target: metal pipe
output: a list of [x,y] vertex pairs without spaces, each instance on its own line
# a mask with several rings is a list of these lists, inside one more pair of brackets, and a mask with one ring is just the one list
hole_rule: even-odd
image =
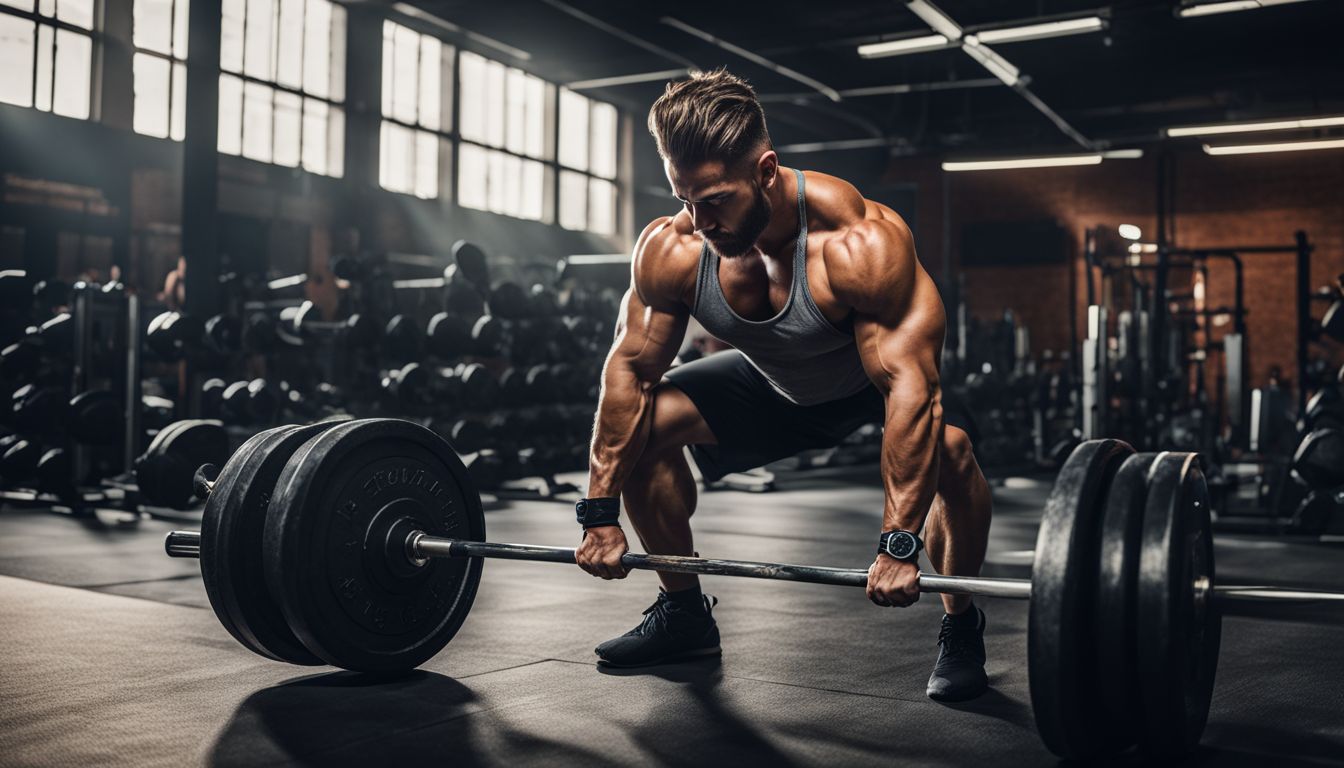
[[169,557],[182,558],[200,558],[201,533],[193,531],[172,531],[165,538],[165,551]]
[[[678,556],[626,553],[621,559],[626,568],[679,573],[749,577],[846,586],[867,586],[867,570],[772,563],[711,559]],[[549,562],[574,563],[575,549],[557,547],[465,541],[434,537],[420,533],[411,535],[408,549],[415,557],[481,557]],[[920,574],[920,588],[922,592],[975,595],[1013,599],[1029,599],[1031,582],[1024,580],[977,578]]]

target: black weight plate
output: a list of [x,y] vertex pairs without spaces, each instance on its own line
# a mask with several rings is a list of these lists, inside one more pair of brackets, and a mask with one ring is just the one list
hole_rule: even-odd
[[345,422],[310,440],[288,461],[268,510],[264,546],[264,568],[268,584],[279,601],[288,623],[307,648],[334,666],[365,672],[392,672],[413,669],[441,650],[458,630],[469,611],[482,572],[480,559],[434,559],[416,568],[405,554],[405,540],[413,528],[435,536],[483,540],[484,522],[479,496],[463,465],[444,440],[417,424],[390,418]]
[[321,423],[303,427],[285,426],[264,431],[250,438],[223,467],[206,504],[202,520],[201,569],[208,597],[221,623],[242,645],[267,658],[302,665],[318,665],[324,662],[306,649],[289,628],[281,610],[266,584],[262,563],[262,541],[266,512],[276,483],[287,461],[308,439],[336,425],[332,423]]
[[1187,754],[1195,748],[1207,722],[1220,644],[1221,618],[1213,603],[1214,566],[1208,490],[1196,453],[1163,453],[1155,461],[1149,477],[1136,596],[1136,630],[1141,731],[1140,743],[1147,754],[1164,758]]
[[1114,440],[1092,440],[1081,444],[1064,463],[1048,499],[1038,535],[1033,566],[1028,638],[1030,694],[1037,728],[1045,745],[1060,757],[1075,758],[1098,754],[1098,734],[1104,726],[1096,688],[1095,653],[1092,615],[1101,522],[1111,481],[1123,463],[1134,451],[1128,444]]
[[1098,735],[1102,751],[1117,751],[1136,743],[1138,737],[1136,676],[1138,671],[1135,644],[1135,593],[1148,475],[1157,453],[1140,453],[1125,460],[1111,483],[1100,530],[1097,587],[1094,612],[1097,662],[1096,690],[1106,731]]

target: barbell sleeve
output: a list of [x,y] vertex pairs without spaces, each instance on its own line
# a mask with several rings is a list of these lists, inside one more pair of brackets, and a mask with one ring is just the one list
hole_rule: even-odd
[[165,537],[165,551],[169,557],[180,558],[200,558],[200,549],[201,533],[193,531],[172,531]]

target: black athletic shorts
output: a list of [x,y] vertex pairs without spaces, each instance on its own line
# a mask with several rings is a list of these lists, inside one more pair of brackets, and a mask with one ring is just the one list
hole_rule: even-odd
[[[718,445],[693,445],[690,450],[706,482],[713,482],[728,474],[758,467],[796,454],[804,450],[834,447],[860,426],[885,421],[885,399],[873,385],[847,397],[810,406],[798,405],[781,396],[739,350],[725,350],[668,370],[665,378],[689,397],[718,441]],[[945,422],[967,429],[966,420],[949,407],[944,393]]]

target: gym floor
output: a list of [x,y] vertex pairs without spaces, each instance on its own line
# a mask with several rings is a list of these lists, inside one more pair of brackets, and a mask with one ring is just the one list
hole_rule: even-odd
[[[297,668],[257,657],[230,638],[210,611],[195,562],[163,556],[163,534],[194,525],[152,521],[124,527],[7,507],[0,514],[0,702],[0,765],[385,764],[436,762],[453,765],[659,765],[769,763],[775,765],[1040,765],[1055,762],[1036,737],[1026,682],[1026,603],[985,600],[991,691],[975,701],[948,707],[925,698],[941,610],[931,595],[909,610],[877,609],[857,589],[727,578],[707,579],[723,638],[723,659],[615,672],[595,666],[592,646],[633,626],[657,590],[653,574],[638,572],[623,582],[600,582],[570,567],[511,561],[487,562],[480,592],[465,626],[445,651],[408,677],[387,683],[328,668]],[[1344,627],[1294,621],[1267,622],[1228,618],[1208,729],[1194,763],[1217,765],[1344,765]],[[694,525],[702,555],[856,567],[867,565],[882,497],[871,468],[786,478],[775,493],[703,492]],[[1344,588],[1339,550],[1312,544],[1218,535],[1219,581]],[[998,486],[986,576],[1025,577],[1048,482],[1014,478]],[[489,539],[572,546],[576,535],[570,508],[553,502],[511,501],[487,509]],[[1142,764],[1133,754],[1114,764]]]

